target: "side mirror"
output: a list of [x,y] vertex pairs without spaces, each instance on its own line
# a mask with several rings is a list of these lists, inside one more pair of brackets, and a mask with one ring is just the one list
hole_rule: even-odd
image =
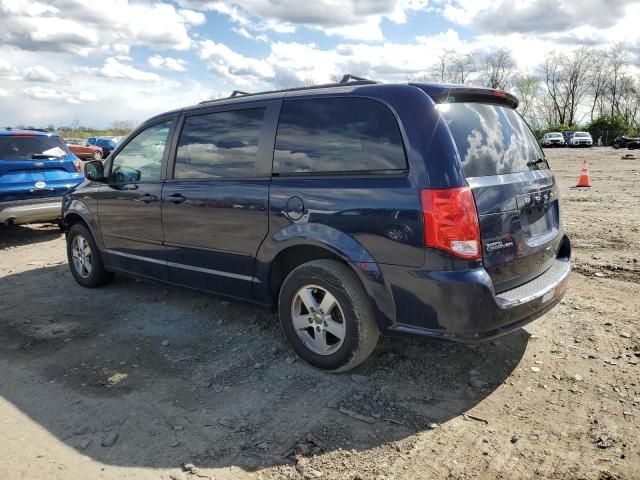
[[104,166],[102,162],[97,160],[95,161],[89,161],[84,164],[84,176],[89,180],[93,181],[100,182],[104,181]]

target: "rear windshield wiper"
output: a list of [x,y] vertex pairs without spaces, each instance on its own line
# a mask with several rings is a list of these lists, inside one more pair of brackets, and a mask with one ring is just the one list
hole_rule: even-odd
[[527,165],[528,167],[535,166],[541,163],[543,163],[546,161],[542,158],[538,158],[537,160],[533,161],[534,160],[527,162]]

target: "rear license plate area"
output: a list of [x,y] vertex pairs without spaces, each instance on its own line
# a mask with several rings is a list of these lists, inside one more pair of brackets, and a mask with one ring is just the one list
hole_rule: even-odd
[[559,227],[558,214],[558,203],[551,188],[521,195],[516,198],[519,211],[520,220],[526,240],[534,241],[554,236],[557,232]]

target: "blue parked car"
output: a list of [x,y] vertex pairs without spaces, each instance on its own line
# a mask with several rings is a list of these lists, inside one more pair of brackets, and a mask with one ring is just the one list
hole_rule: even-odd
[[109,137],[89,137],[86,142],[90,145],[94,145],[102,148],[103,152],[103,155],[105,158],[117,147],[118,143],[113,139]]
[[117,146],[116,142],[110,138],[98,137],[95,142],[95,145],[102,148],[104,156],[107,157]]
[[549,311],[564,295],[570,270],[571,245],[561,226],[558,186],[532,131],[516,110],[518,100],[504,91],[437,84],[381,84],[348,76],[337,84],[254,94],[241,94],[158,115],[141,125],[118,146],[106,163],[88,162],[84,170],[89,181],[65,196],[63,209],[70,269],[77,282],[89,288],[104,285],[116,271],[277,308],[284,335],[298,355],[313,366],[332,371],[346,371],[368,359],[381,334],[413,334],[465,342],[488,340],[512,331]]
[[62,196],[78,184],[84,180],[81,162],[72,153],[59,135],[40,131],[0,129],[0,223],[10,224],[57,221],[61,216]]

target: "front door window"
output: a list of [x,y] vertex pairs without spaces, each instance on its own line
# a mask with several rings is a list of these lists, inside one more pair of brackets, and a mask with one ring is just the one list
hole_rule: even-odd
[[172,121],[167,121],[152,126],[142,131],[123,148],[113,160],[112,179],[114,183],[133,183],[160,180],[162,161]]

